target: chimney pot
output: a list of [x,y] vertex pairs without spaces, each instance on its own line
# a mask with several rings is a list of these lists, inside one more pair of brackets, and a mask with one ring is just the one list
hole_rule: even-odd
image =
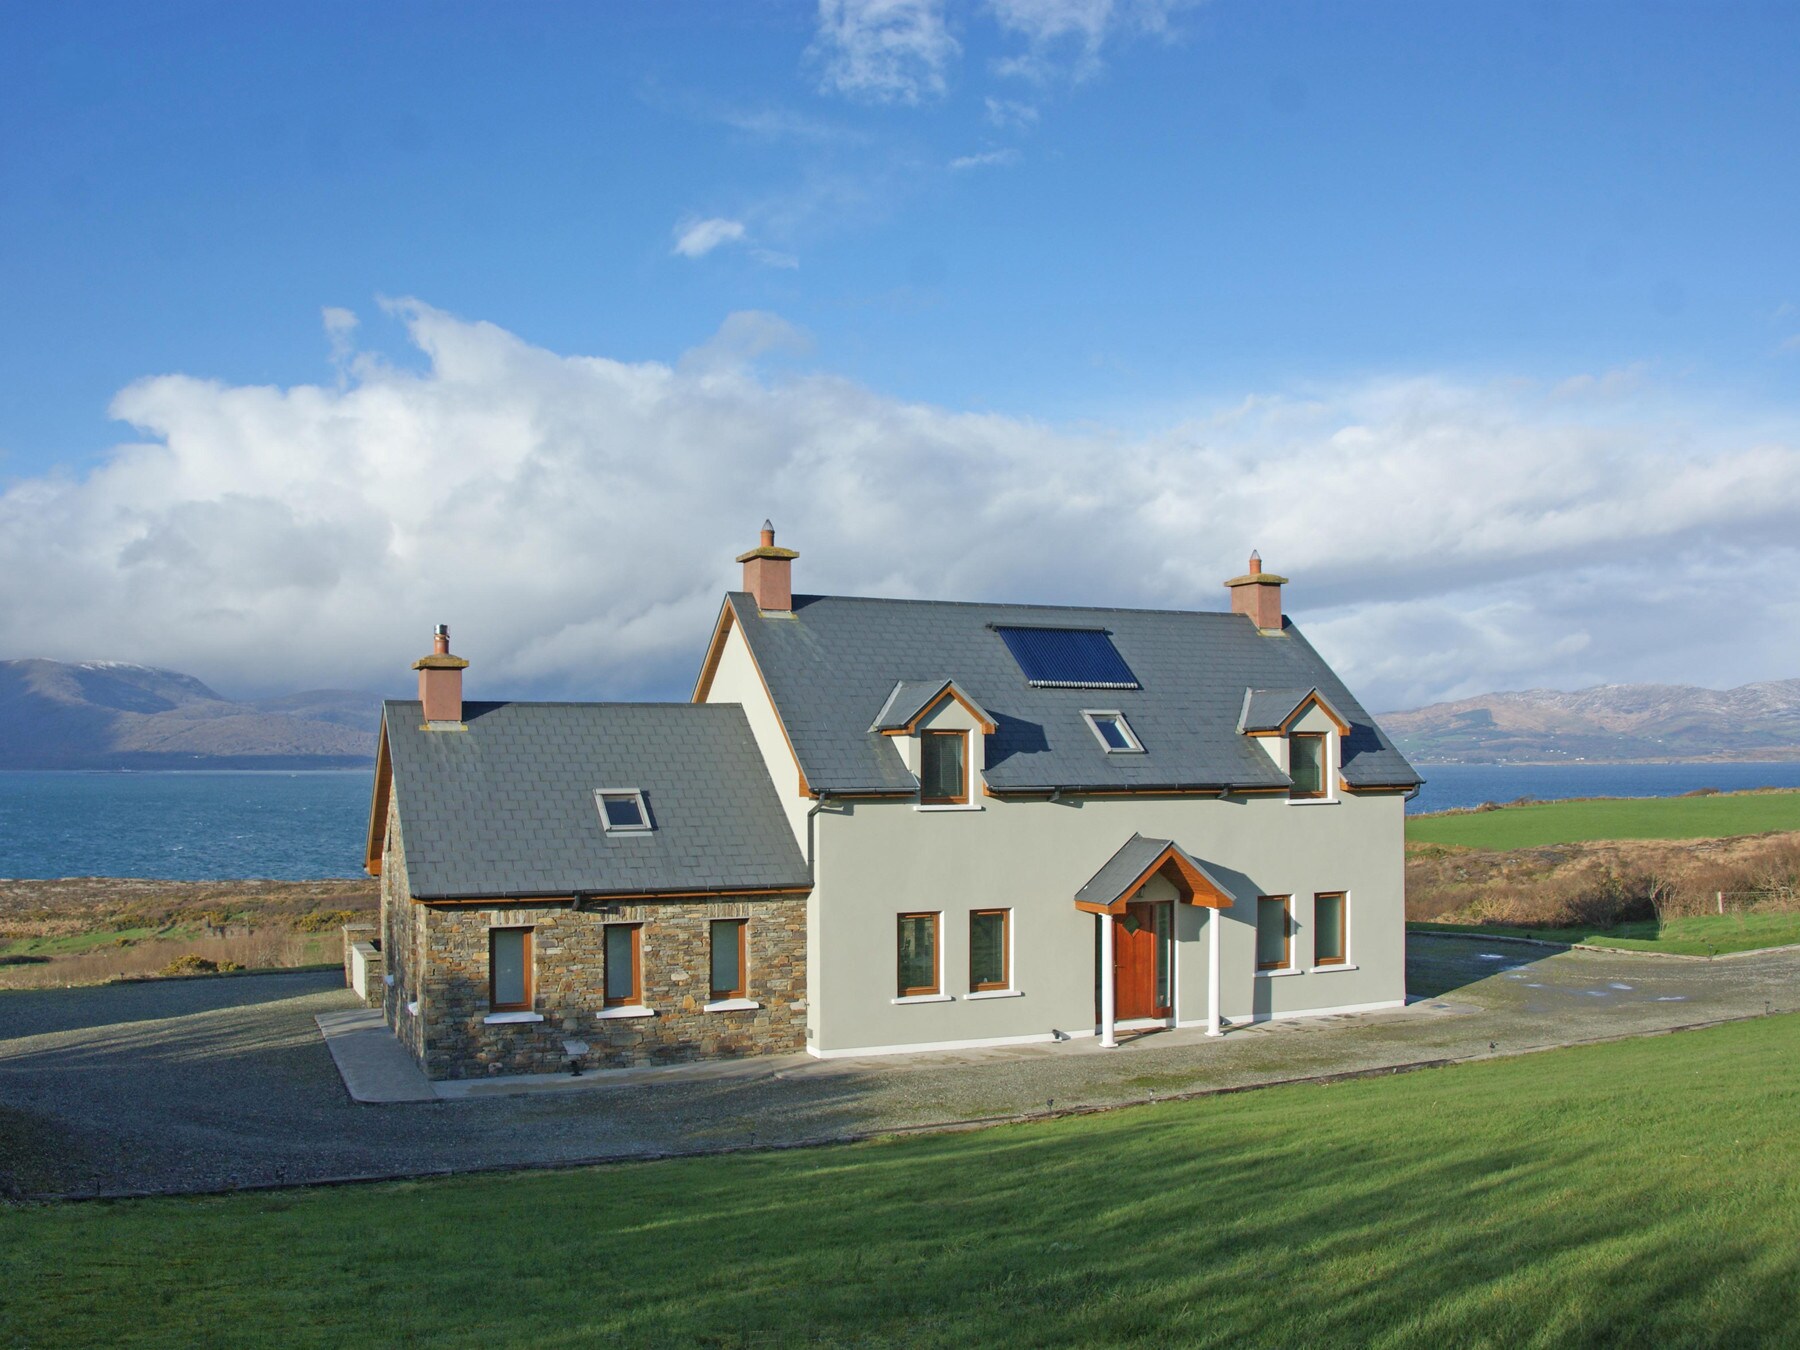
[[776,613],[790,613],[792,609],[791,574],[792,561],[799,556],[794,550],[776,547],[774,528],[771,521],[765,520],[762,527],[759,546],[739,556],[737,560],[743,564],[743,589],[752,595],[760,611]]

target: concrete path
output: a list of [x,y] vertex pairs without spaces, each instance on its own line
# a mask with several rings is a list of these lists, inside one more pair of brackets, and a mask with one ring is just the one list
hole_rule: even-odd
[[[356,1000],[329,971],[0,994],[0,1187],[38,1196],[177,1192],[620,1160],[819,1143],[1104,1107],[1288,1080],[1507,1054],[1800,1008],[1800,952],[1707,963],[1436,938],[1409,947],[1408,985],[1422,1000],[1406,1011],[1262,1024],[1211,1041],[1194,1031],[1148,1033],[1106,1052],[1091,1041],[851,1061],[765,1060],[698,1070],[652,1070],[574,1090],[485,1082],[403,1101],[360,1104],[346,1091],[337,1042],[381,1045]],[[372,1069],[356,1090],[374,1096],[385,1075]],[[335,1024],[329,1049],[320,1014],[363,1018]]]
[[430,1082],[396,1037],[390,1033],[378,1009],[359,1008],[315,1014],[315,1020],[352,1100],[362,1103],[377,1104],[436,1100],[436,1095]]

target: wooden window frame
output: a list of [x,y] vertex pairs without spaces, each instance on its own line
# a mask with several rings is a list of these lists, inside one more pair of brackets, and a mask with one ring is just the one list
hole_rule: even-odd
[[1290,788],[1290,797],[1297,800],[1317,800],[1330,796],[1331,771],[1329,751],[1329,734],[1322,732],[1294,732],[1289,734],[1289,772],[1292,777],[1294,744],[1304,741],[1315,741],[1319,743],[1319,788],[1315,791],[1301,791],[1296,787]]
[[[942,916],[940,912],[913,911],[897,914],[896,933],[896,980],[897,996],[903,998],[937,996],[941,994],[943,957],[942,938]],[[930,919],[932,934],[932,982],[929,986],[909,987],[900,982],[901,928],[907,920]]]
[[[1314,958],[1313,963],[1315,967],[1326,967],[1348,965],[1349,940],[1348,933],[1349,920],[1348,895],[1346,891],[1314,893],[1315,910],[1313,926]],[[1339,940],[1339,952],[1333,957],[1321,957],[1317,948],[1319,925],[1317,919],[1317,906],[1320,900],[1338,900],[1340,907]]]
[[[744,918],[728,918],[709,920],[709,993],[713,1001],[747,998],[748,994],[747,941],[748,920]],[[738,986],[731,989],[721,989],[711,986],[713,969],[712,952],[717,943],[719,927],[727,924],[736,926]]]
[[[506,1012],[533,1011],[535,997],[534,960],[534,929],[526,926],[504,925],[491,927],[489,933],[489,1012]],[[503,1003],[496,999],[495,945],[498,935],[505,933],[518,933],[522,935],[522,965],[523,1001]]]
[[[925,805],[966,805],[970,798],[970,784],[972,772],[971,757],[971,736],[967,730],[928,730],[920,732],[920,804]],[[926,795],[925,788],[926,747],[931,739],[937,737],[955,737],[961,740],[961,789],[958,795],[938,797]]]
[[[602,984],[603,1007],[643,1006],[641,945],[643,924],[639,922],[604,924],[602,953],[603,957]],[[607,994],[611,972],[611,955],[608,931],[616,928],[628,930],[631,935],[631,991],[628,996],[615,998]]]
[[[969,911],[970,929],[969,958],[969,988],[971,992],[1005,991],[1011,989],[1011,910],[1007,908],[985,908]],[[1001,920],[1001,966],[999,982],[978,982],[975,977],[973,933],[976,919],[981,917],[998,915]]]
[[1294,930],[1291,895],[1258,896],[1257,954],[1260,959],[1261,906],[1266,903],[1280,903],[1283,914],[1283,956],[1278,964],[1265,963],[1258,959],[1255,967],[1258,973],[1293,969],[1293,938]]

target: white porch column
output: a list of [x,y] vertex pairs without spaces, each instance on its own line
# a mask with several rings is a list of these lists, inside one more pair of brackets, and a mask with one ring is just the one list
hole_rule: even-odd
[[1222,909],[1210,909],[1207,922],[1209,930],[1209,980],[1207,1036],[1222,1036],[1221,1017],[1221,991],[1220,987],[1222,966],[1221,947]]
[[1110,914],[1102,913],[1097,916],[1101,925],[1100,960],[1101,970],[1101,1036],[1099,1044],[1104,1048],[1116,1048],[1115,1019],[1114,922]]

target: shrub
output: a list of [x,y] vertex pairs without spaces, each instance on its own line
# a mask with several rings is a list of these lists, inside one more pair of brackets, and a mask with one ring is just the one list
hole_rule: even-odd
[[215,960],[192,954],[187,954],[170,961],[159,973],[163,976],[180,976],[224,973],[243,969],[239,963],[228,959]]
[[299,932],[316,933],[331,931],[351,922],[357,917],[353,911],[341,910],[317,911],[304,915],[294,922]]

